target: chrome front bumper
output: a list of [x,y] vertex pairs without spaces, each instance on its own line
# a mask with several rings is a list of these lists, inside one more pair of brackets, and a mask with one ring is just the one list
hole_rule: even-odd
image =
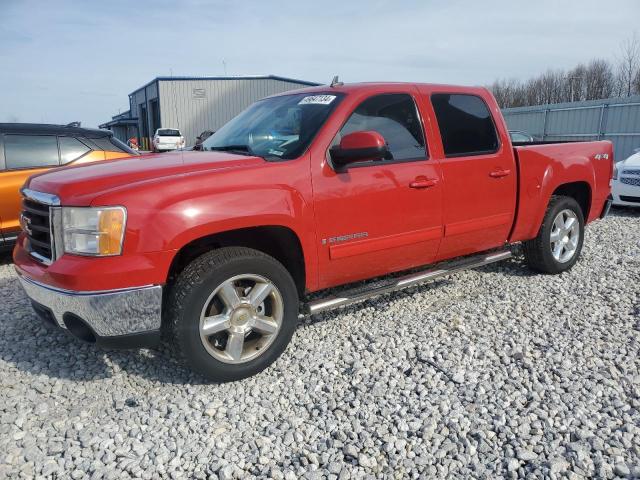
[[45,307],[50,313],[53,321],[60,327],[67,329],[70,321],[78,319],[88,326],[99,339],[103,337],[121,337],[160,331],[161,320],[162,286],[149,286],[122,290],[87,292],[70,291],[51,287],[28,278],[18,271],[18,277],[28,297],[35,303],[34,307]]

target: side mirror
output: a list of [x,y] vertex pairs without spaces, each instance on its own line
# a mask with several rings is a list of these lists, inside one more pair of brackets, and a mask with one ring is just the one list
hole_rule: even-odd
[[330,153],[331,159],[335,167],[341,168],[356,162],[370,160],[381,160],[389,157],[389,151],[385,139],[380,133],[373,131],[357,131],[346,135],[342,138],[339,145],[331,148]]

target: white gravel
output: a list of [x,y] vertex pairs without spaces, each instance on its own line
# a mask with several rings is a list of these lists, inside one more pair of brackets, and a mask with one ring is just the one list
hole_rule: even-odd
[[517,260],[454,275],[448,279],[304,321],[281,360],[260,375],[241,382],[219,385],[201,384],[163,354],[150,351],[101,351],[37,321],[18,285],[8,256],[0,262],[0,477],[145,478],[284,478],[481,477],[640,477],[640,211],[614,210],[612,216],[589,227],[582,259],[571,272],[558,276],[533,275]]

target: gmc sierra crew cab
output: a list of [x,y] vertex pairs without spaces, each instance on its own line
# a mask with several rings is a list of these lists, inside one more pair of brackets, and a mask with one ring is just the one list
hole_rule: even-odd
[[[151,347],[164,340],[190,368],[215,381],[238,380],[263,370],[283,352],[293,333],[300,313],[316,313],[447,274],[509,258],[514,244],[521,244],[527,264],[536,271],[554,274],[570,269],[579,258],[586,224],[606,215],[610,202],[610,182],[613,170],[612,145],[609,141],[513,145],[497,104],[487,89],[425,84],[381,83],[343,85],[334,81],[332,85],[279,94],[256,102],[204,141],[202,152],[151,155],[55,170],[29,178],[23,189],[22,233],[13,253],[18,276],[38,315],[84,340],[108,346]],[[321,291],[358,282],[354,287]]]

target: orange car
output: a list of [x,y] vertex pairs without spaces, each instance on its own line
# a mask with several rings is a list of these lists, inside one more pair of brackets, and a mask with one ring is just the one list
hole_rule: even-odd
[[0,251],[12,246],[20,230],[21,195],[19,191],[27,178],[32,175],[54,167],[130,156],[138,154],[123,143],[116,139],[110,131],[67,126],[38,124],[0,124]]

